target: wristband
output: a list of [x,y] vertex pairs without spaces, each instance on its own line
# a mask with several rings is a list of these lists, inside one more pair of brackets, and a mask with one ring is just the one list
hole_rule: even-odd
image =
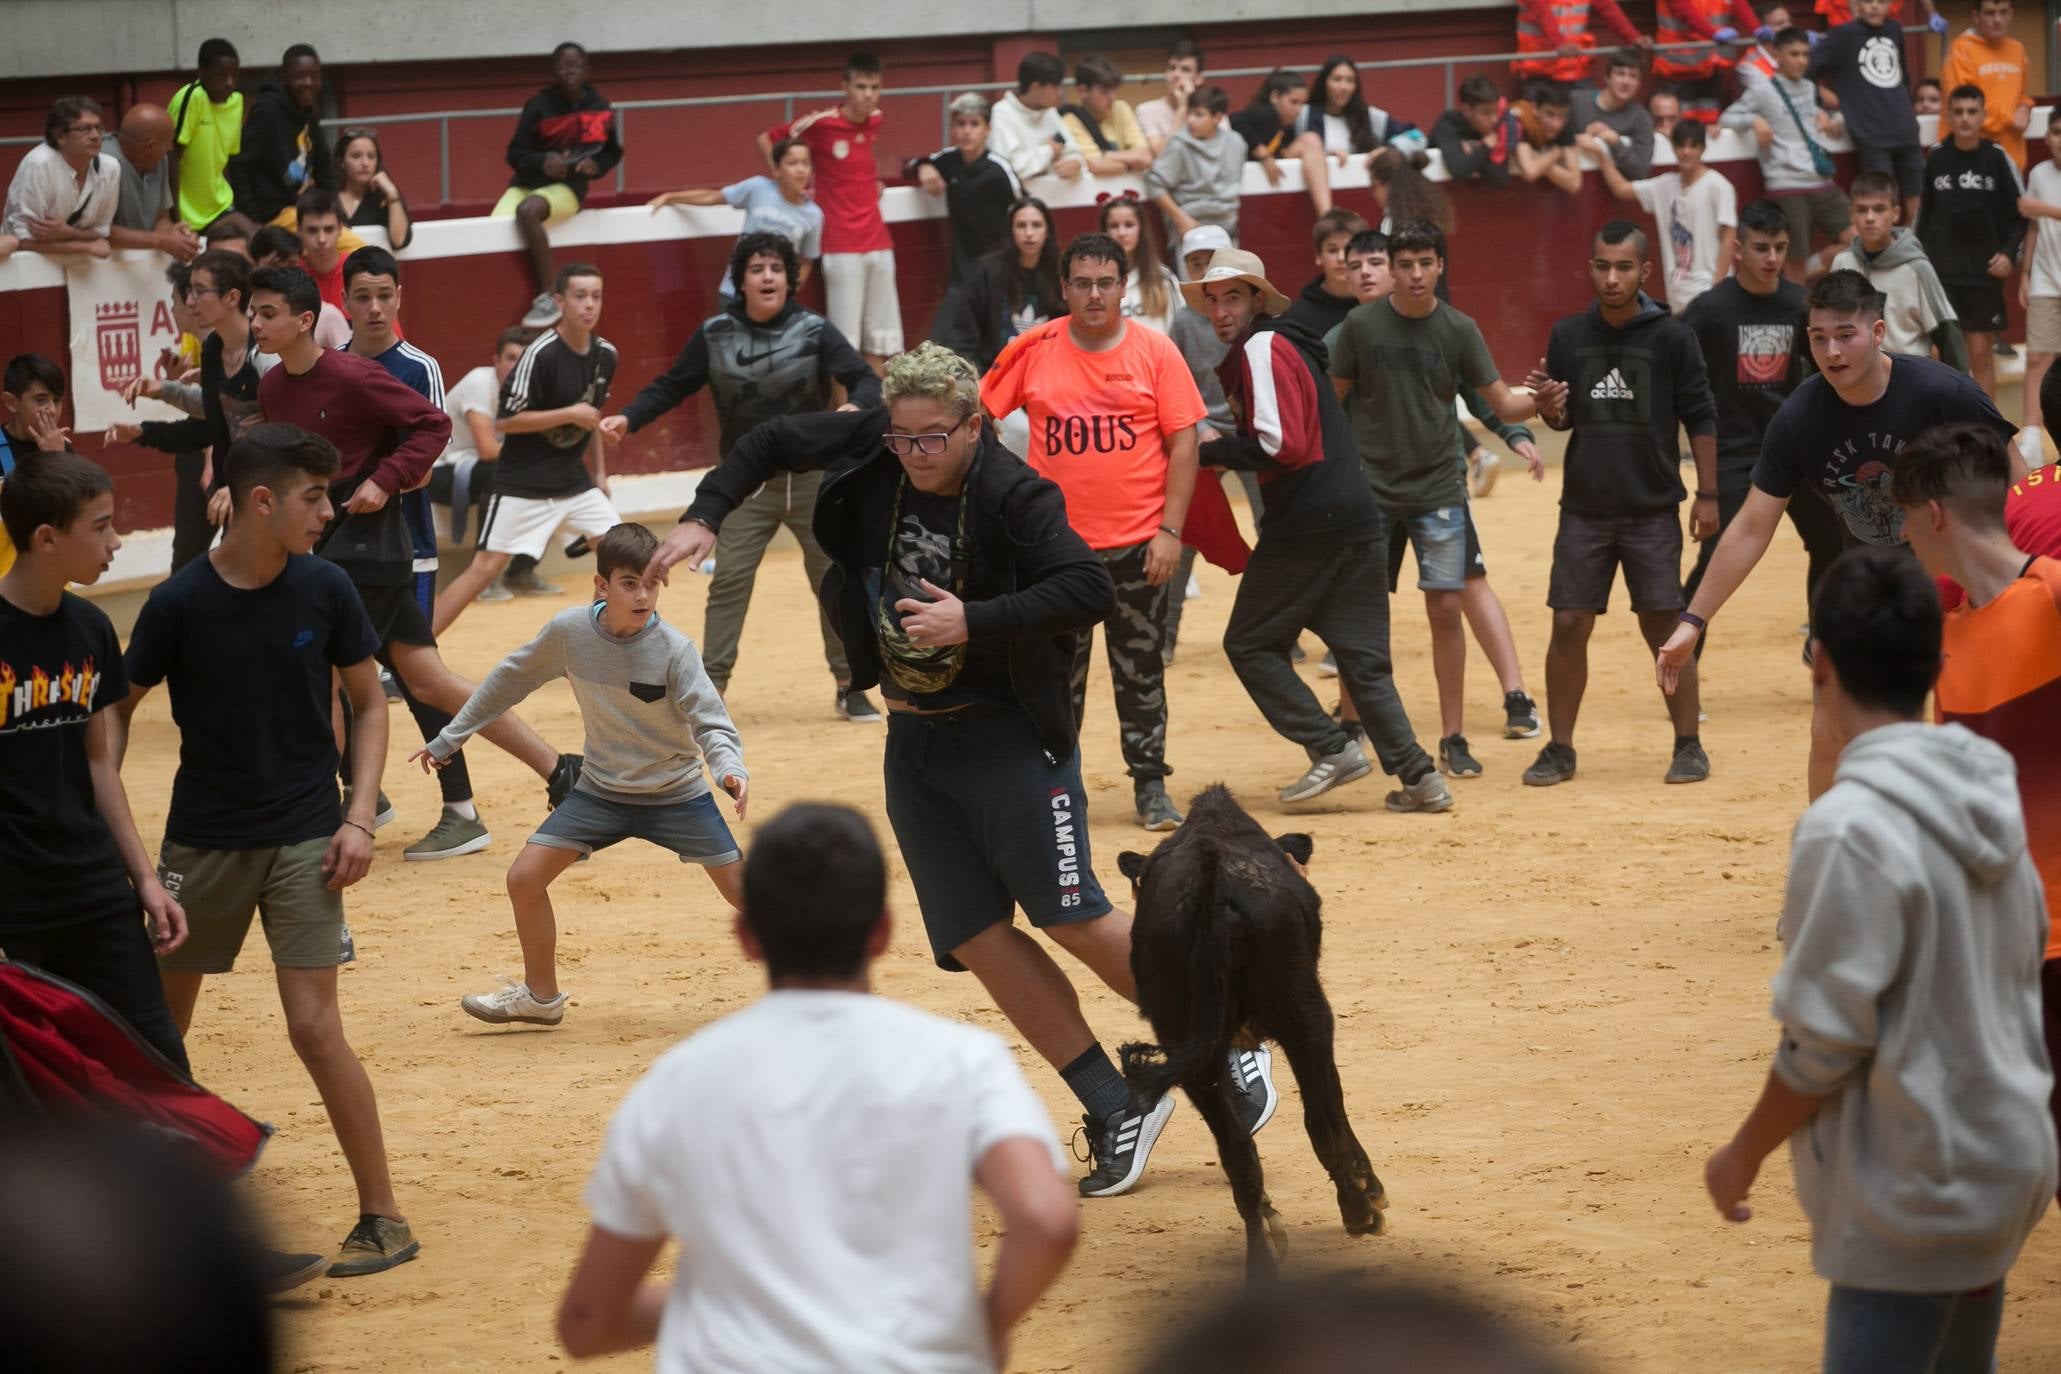
[[1685,609],[1678,614],[1678,622],[1690,625],[1697,629],[1699,633],[1707,629],[1707,619]]
[[1169,535],[1177,539],[1181,539],[1181,532],[1178,528],[1163,524],[1158,527],[1159,531]]
[[370,837],[374,836],[373,830],[363,824],[345,817],[344,824],[350,826],[360,829]]
[[1706,500],[1715,501],[1720,499],[1718,493],[1713,491],[1705,491],[1699,490],[1695,492],[1695,499],[1701,501]]

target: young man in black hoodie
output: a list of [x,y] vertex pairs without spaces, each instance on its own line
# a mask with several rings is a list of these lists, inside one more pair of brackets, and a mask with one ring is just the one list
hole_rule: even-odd
[[1322,339],[1338,326],[1359,302],[1354,289],[1353,272],[1348,262],[1348,249],[1353,239],[1371,226],[1356,212],[1336,207],[1317,218],[1312,233],[1319,274],[1307,283],[1283,317],[1300,325]]
[[526,101],[505,155],[513,173],[510,185],[492,212],[493,217],[514,217],[531,268],[536,295],[522,324],[540,330],[556,323],[560,312],[551,292],[556,276],[546,227],[571,219],[582,207],[591,181],[611,171],[621,161],[622,153],[611,104],[588,83],[588,55],[581,45],[566,41],[552,53],[553,83]]
[[[1522,778],[1526,785],[1549,786],[1572,779],[1577,768],[1572,736],[1588,677],[1587,646],[1597,616],[1605,611],[1619,565],[1642,634],[1656,652],[1668,638],[1684,605],[1681,577],[1682,532],[1678,509],[1686,494],[1679,474],[1678,430],[1687,430],[1698,476],[1690,528],[1699,542],[1715,535],[1719,519],[1715,408],[1696,335],[1640,289],[1650,267],[1646,235],[1628,220],[1608,222],[1594,239],[1590,271],[1597,301],[1586,311],[1555,323],[1542,371],[1529,378],[1541,416],[1552,429],[1573,431],[1564,460],[1561,510],[1549,582],[1553,624],[1547,663],[1549,742]],[[1681,689],[1664,698],[1674,726],[1673,758],[1664,780],[1685,784],[1707,779],[1710,765],[1698,738],[1698,703],[1693,663],[1683,672]]]
[[[699,325],[670,368],[641,390],[621,414],[602,420],[599,432],[611,443],[648,426],[705,387],[709,387],[719,423],[719,460],[746,434],[768,419],[830,410],[832,383],[843,386],[849,398],[845,410],[880,405],[879,378],[833,324],[792,299],[799,264],[793,243],[781,233],[760,232],[743,236],[733,250],[729,273],[736,293],[724,310]],[[727,691],[758,570],[768,544],[784,524],[800,545],[809,586],[819,586],[830,563],[811,531],[821,474],[789,473],[756,491],[731,513],[716,549],[716,572],[709,588],[702,652],[708,675],[719,692]],[[879,721],[879,712],[863,691],[851,685],[851,673],[834,627],[825,616],[822,623],[825,656],[837,686],[835,707],[839,715],[855,721]]]
[[1998,334],[2006,325],[2004,287],[2023,248],[2027,222],[2017,206],[2026,189],[2015,162],[1998,144],[1981,136],[1986,100],[1980,86],[1965,83],[1948,93],[1947,116],[1952,134],[1933,148],[1926,159],[1916,229],[1957,316],[1967,344],[1970,376],[1994,399],[1996,387],[1994,354]]
[[[1791,232],[1786,212],[1772,200],[1751,201],[1739,213],[1739,244],[1734,273],[1697,297],[1680,317],[1697,337],[1717,408],[1718,536],[1704,541],[1683,591],[1692,600],[1725,531],[1745,503],[1767,428],[1786,399],[1814,369],[1806,339],[1805,289],[1783,275]],[[1824,501],[1810,498],[1790,503],[1788,514],[1808,553],[1806,610],[1820,578],[1843,548],[1836,517]]]
[[[652,558],[650,574],[698,564],[715,545],[719,526],[759,487],[784,472],[823,472],[813,527],[832,564],[817,593],[840,634],[858,688],[880,684],[890,706],[885,766],[887,810],[937,963],[947,971],[972,971],[1025,1039],[1052,1064],[1082,1103],[1096,1167],[1079,1185],[1084,1196],[1113,1196],[1134,1187],[1173,1105],[1171,1096],[1132,1112],[1127,1085],[1089,1028],[1067,976],[1039,943],[1012,923],[1015,908],[1117,992],[1136,1000],[1130,965],[1130,916],[1110,904],[1093,874],[1072,695],[1072,667],[1079,636],[1116,609],[1111,575],[1069,524],[1060,489],[1003,448],[979,411],[979,378],[968,361],[929,341],[888,363],[881,408],[775,418],[744,435],[702,480],[690,509]],[[1256,1132],[1278,1101],[1260,1053],[1233,1051],[1232,1077],[1242,1119]]]
[[226,163],[225,175],[234,194],[234,208],[260,225],[277,224],[293,227],[288,215],[302,191],[314,187],[335,191],[339,183],[330,145],[323,135],[317,105],[322,85],[322,65],[314,47],[297,43],[286,50],[281,59],[279,81],[264,84],[251,103],[242,131],[240,151]]
[[1219,436],[1200,446],[1203,466],[1256,471],[1265,493],[1257,543],[1236,595],[1223,642],[1227,655],[1257,707],[1279,733],[1305,747],[1312,766],[1278,795],[1284,803],[1308,800],[1373,771],[1352,733],[1328,714],[1294,669],[1289,655],[1303,629],[1313,630],[1334,653],[1344,689],[1354,702],[1384,771],[1405,784],[1385,798],[1389,810],[1448,811],[1454,803],[1430,756],[1417,741],[1395,686],[1390,659],[1385,542],[1373,492],[1363,473],[1353,431],[1328,378],[1328,355],[1319,338],[1285,316],[1289,302],[1267,282],[1263,260],[1248,252],[1226,248],[1215,253],[1201,278],[1181,286],[1188,304],[1207,314],[1227,353],[1217,372],[1237,419],[1236,434]]

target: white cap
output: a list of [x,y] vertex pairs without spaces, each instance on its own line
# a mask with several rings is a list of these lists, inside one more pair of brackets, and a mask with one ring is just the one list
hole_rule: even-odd
[[1212,252],[1233,247],[1231,237],[1222,226],[1201,224],[1190,230],[1181,240],[1180,251],[1183,262],[1190,255],[1200,252]]

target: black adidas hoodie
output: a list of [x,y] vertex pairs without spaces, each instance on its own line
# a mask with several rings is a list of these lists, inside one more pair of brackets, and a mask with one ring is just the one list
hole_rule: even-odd
[[1642,292],[1639,312],[1620,329],[1605,323],[1599,303],[1554,324],[1546,355],[1546,374],[1570,385],[1566,419],[1556,427],[1573,429],[1563,466],[1562,508],[1599,515],[1652,513],[1676,508],[1687,494],[1680,477],[1679,427],[1692,437],[1716,435],[1716,411],[1700,349],[1693,331]]

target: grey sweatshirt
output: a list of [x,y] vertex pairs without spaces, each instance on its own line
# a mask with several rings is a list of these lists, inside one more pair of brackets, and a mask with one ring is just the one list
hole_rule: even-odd
[[[1774,135],[1770,147],[1756,150],[1765,185],[1772,192],[1810,189],[1831,184],[1832,177],[1816,168],[1811,150],[1816,141],[1817,91],[1813,83],[1804,79],[1789,81],[1778,75],[1747,83],[1741,97],[1720,115],[1720,126],[1750,134],[1755,116],[1766,120]],[[1795,118],[1784,104],[1785,95],[1795,111]]]
[[1176,204],[1197,223],[1218,225],[1231,233],[1235,241],[1244,165],[1248,155],[1247,145],[1232,129],[1227,120],[1220,124],[1216,138],[1207,144],[1194,138],[1184,126],[1171,136],[1143,179],[1147,198],[1169,193]]
[[1910,723],[1872,729],[1849,743],[1838,762],[1834,785],[1806,810],[1795,831],[1781,930],[1787,952],[1773,983],[1773,1013],[1783,1028],[1773,1070],[1793,1091],[1826,1097],[1816,1115],[1789,1140],[1797,1192],[1812,1225],[1813,1267],[1834,1284],[1899,1292],[1952,1292],[1983,1287],[2003,1277],[2056,1192],[2056,1139],[2046,1103],[2053,1081],[2042,1036],[2040,974],[2046,930],[2043,889],[2027,848],[2014,763],[2005,750],[1959,726]]
[[1924,357],[1936,344],[1941,361],[1966,374],[1970,369],[1966,343],[1953,305],[1914,230],[1904,227],[1893,228],[1891,240],[1879,254],[1869,255],[1857,237],[1833,257],[1830,270],[1857,270],[1869,279],[1871,285],[1885,296],[1886,349]]
[[1629,180],[1641,180],[1651,175],[1656,134],[1652,118],[1645,105],[1635,99],[1613,110],[1603,110],[1596,91],[1580,87],[1572,92],[1569,126],[1575,133],[1583,132],[1593,123],[1600,122],[1619,135],[1619,141],[1611,147],[1612,158],[1619,171]]
[[551,618],[536,637],[492,669],[450,724],[427,747],[437,759],[449,758],[473,735],[551,679],[569,679],[585,727],[585,761],[575,790],[622,803],[661,803],[691,799],[710,791],[702,769],[718,780],[730,775],[745,776],[740,738],[689,637],[654,614],[635,635],[620,639],[601,630],[597,605],[568,608]]

